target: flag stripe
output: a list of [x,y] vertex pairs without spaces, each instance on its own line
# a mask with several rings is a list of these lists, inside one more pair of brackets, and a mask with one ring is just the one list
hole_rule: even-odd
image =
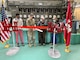
[[4,43],[5,39],[3,36],[4,35],[1,36],[1,41],[3,41]]
[[0,31],[1,35],[1,41],[4,42],[9,39],[10,35],[10,31],[4,31],[5,26],[8,26],[9,25],[7,17],[5,13],[5,9],[3,3],[2,4],[1,12],[2,16],[1,14],[2,18],[2,21],[0,23],[1,33]]
[[1,35],[3,36],[6,41],[7,39],[7,38],[5,34],[3,34],[5,33],[1,31]]
[[[8,32],[6,31],[4,31],[4,35],[5,34],[8,39],[9,37]],[[3,28],[2,24],[0,24],[1,25],[1,29],[4,30],[4,26]]]
[[4,28],[2,24],[4,23],[2,22],[1,24],[0,22],[1,30],[4,30]]

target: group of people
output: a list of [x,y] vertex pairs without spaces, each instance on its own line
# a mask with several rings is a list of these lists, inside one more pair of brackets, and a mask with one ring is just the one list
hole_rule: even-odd
[[[34,17],[34,15],[35,14],[31,13],[29,18],[26,19],[26,26],[47,26],[48,24],[44,17],[45,16],[42,16],[38,23],[36,24],[38,25],[36,25]],[[28,37],[28,43],[29,47],[34,46],[32,45],[36,46],[35,39],[35,34],[34,29],[28,29],[27,33]],[[45,46],[46,45],[46,41],[45,37],[47,30],[48,29],[42,29],[43,32],[38,32],[39,38],[39,45],[44,45]],[[16,39],[16,43],[18,47],[20,46],[19,43],[18,39],[18,35],[20,35],[21,42],[24,47],[24,42],[22,29],[18,29],[18,31],[15,31]],[[19,14],[16,14],[16,17],[12,20],[12,24],[14,27],[15,24],[13,23],[17,22],[17,26],[23,26],[23,21],[19,16]],[[57,20],[56,16],[54,19],[53,18],[51,22],[58,23]],[[51,43],[53,43],[53,37],[52,39],[53,33],[51,33]],[[57,37],[56,36],[56,38],[57,38]]]

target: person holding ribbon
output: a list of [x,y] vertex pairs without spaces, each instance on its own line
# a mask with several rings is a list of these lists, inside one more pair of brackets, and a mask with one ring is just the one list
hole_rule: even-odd
[[[14,25],[19,26],[23,26],[23,20],[20,18],[18,13],[17,12],[16,16],[12,21],[12,26],[16,26]],[[21,42],[24,47],[23,33],[22,30],[17,27],[18,30],[15,31],[14,29],[16,35],[16,41],[18,48],[19,46],[18,35],[20,35]],[[17,28],[13,28],[15,29]]]

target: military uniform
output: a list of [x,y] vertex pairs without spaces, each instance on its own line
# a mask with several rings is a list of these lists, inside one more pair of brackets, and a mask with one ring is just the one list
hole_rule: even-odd
[[[27,33],[28,33],[28,42],[30,47],[33,45],[35,45],[35,33],[33,29],[29,29]],[[36,24],[35,25],[35,20],[33,19],[28,18],[26,22],[26,25],[29,26],[35,26]]]

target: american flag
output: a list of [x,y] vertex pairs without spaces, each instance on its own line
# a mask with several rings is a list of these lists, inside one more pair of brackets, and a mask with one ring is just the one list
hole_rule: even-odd
[[5,10],[3,3],[2,4],[1,12],[1,16],[0,29],[0,42],[4,43],[5,42],[10,38],[10,31],[4,31],[5,28],[4,25],[7,26],[9,25],[8,20],[6,15]]

